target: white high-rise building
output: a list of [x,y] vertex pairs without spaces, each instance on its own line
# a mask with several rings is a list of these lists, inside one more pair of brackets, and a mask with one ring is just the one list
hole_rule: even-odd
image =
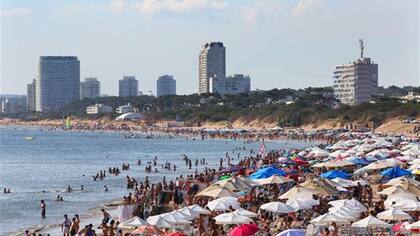
[[36,85],[36,81],[37,80],[33,79],[32,83],[27,85],[27,110],[30,111],[35,111],[36,104],[35,101]]
[[80,62],[76,56],[42,56],[39,61],[38,72],[38,76],[36,80],[36,92],[35,96],[36,110],[42,112],[55,110],[71,102],[80,100]]
[[100,81],[97,80],[97,78],[90,77],[92,78],[85,78],[85,81],[80,83],[80,95],[81,99],[88,98],[95,98],[100,96]]
[[378,64],[376,64],[369,58],[363,58],[363,52],[364,48],[362,39],[360,40],[361,52],[360,58],[348,64],[339,65],[335,66],[334,75],[333,74],[334,82],[333,88],[335,96],[342,104],[355,105],[372,101],[373,97],[378,94]]
[[176,80],[170,75],[162,75],[164,76],[160,76],[157,81],[157,97],[168,95],[176,95]]
[[226,76],[226,49],[222,42],[211,42],[203,45],[199,55],[199,73],[198,77],[199,81],[199,93],[210,93],[210,78],[224,79]]
[[134,96],[138,96],[138,80],[136,80],[135,76],[123,76],[123,80],[119,80],[119,96],[121,97]]
[[235,75],[220,79],[216,78],[210,78],[210,93],[218,93],[222,95],[228,94],[232,94],[249,93],[250,91],[250,77],[246,75],[240,74],[235,74]]

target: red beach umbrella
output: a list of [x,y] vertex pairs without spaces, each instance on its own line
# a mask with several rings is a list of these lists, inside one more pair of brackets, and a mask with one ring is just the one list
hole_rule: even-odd
[[234,228],[229,232],[229,236],[251,236],[258,232],[258,225],[254,224],[244,224],[239,226],[238,226]]

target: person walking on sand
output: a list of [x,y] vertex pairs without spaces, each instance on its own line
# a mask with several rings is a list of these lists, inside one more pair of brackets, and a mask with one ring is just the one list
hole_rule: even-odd
[[111,215],[102,208],[101,210],[103,214],[103,218],[102,222],[103,224],[107,224],[110,219],[111,219]]
[[41,205],[40,203],[41,211],[41,215],[42,219],[45,219],[46,217],[46,205],[44,200],[41,200]]
[[69,232],[70,234],[71,220],[67,217],[67,213],[66,215],[65,213],[63,223],[61,225],[61,229],[63,233],[63,236],[70,236]]

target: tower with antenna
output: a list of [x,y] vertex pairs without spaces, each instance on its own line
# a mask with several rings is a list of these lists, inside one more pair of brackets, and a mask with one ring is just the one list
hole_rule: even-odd
[[359,42],[361,53],[361,58],[363,58],[364,48],[363,38],[362,40],[360,37]]

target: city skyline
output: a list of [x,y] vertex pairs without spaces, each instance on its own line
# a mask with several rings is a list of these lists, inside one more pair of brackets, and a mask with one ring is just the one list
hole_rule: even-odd
[[[140,90],[146,93],[151,90],[156,94],[155,81],[158,76],[164,74],[173,74],[177,79],[178,94],[197,93],[197,55],[203,43],[211,41],[222,41],[227,49],[226,74],[245,73],[253,79],[253,89],[290,88],[332,86],[331,70],[335,65],[349,62],[359,55],[357,38],[364,38],[367,46],[366,56],[374,58],[381,68],[379,86],[400,85],[419,85],[419,1],[409,0],[403,4],[393,1],[352,1],[340,2],[324,0],[246,1],[187,1],[183,0],[174,5],[161,3],[177,1],[114,1],[76,1],[69,3],[62,1],[46,1],[39,4],[35,1],[4,1],[1,6],[1,94],[26,94],[26,86],[36,75],[37,58],[46,55],[73,55],[79,58],[81,66],[81,78],[96,77],[102,82],[102,94],[118,95],[117,81],[125,74],[135,75],[141,85]],[[47,27],[45,23],[54,18],[58,20]],[[161,37],[168,34],[174,37]],[[85,27],[79,27],[83,21]],[[151,2],[148,9],[146,2]],[[28,41],[27,34],[32,34]]]

